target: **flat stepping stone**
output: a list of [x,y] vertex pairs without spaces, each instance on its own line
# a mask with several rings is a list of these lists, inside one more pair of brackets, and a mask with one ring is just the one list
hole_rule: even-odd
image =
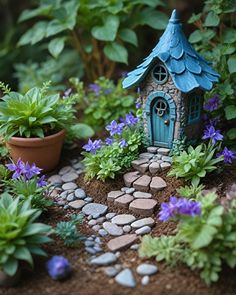
[[80,188],[79,188],[77,189],[76,189],[74,193],[75,193],[75,197],[79,199],[85,199],[86,198],[86,194],[84,190]]
[[76,209],[81,209],[86,203],[82,200],[77,200],[73,201],[68,203],[68,204],[71,208]]
[[158,148],[157,152],[159,152],[157,153],[165,156],[169,156],[168,155],[170,151],[170,149],[166,148]]
[[147,151],[146,153],[142,153],[138,156],[142,159],[142,158],[147,159],[149,160],[153,158],[154,154],[153,153],[149,153]]
[[149,185],[151,181],[151,177],[147,175],[144,175],[142,176],[133,183],[134,188],[137,190],[144,191],[144,192],[148,192],[149,190]]
[[114,223],[108,222],[104,222],[103,225],[103,227],[108,233],[109,234],[113,236],[121,236],[123,233],[123,229]]
[[150,226],[150,227],[154,225],[155,223],[154,219],[150,217],[146,217],[148,218],[145,218],[135,221],[132,223],[131,222],[131,227],[135,229],[142,228],[140,227],[146,226]]
[[158,271],[158,267],[155,265],[146,263],[142,263],[144,264],[140,264],[136,269],[136,271],[139,275],[143,276],[147,275],[150,276],[148,275],[153,275],[157,273]]
[[135,242],[138,238],[136,234],[127,234],[116,238],[111,239],[107,244],[108,249],[114,252],[115,251],[119,251],[127,248]]
[[166,156],[162,156],[162,160],[165,162],[173,163],[172,162],[172,157]]
[[107,206],[102,204],[96,203],[92,203],[88,204],[83,207],[82,212],[86,215],[90,215],[94,218],[97,218],[103,215],[107,212],[108,208]]
[[112,218],[111,222],[118,225],[126,225],[131,223],[135,221],[136,219],[133,215],[129,214],[119,214]]
[[160,163],[154,162],[152,162],[149,166],[149,172],[152,174],[156,174],[159,170],[160,172],[161,168]]
[[77,188],[77,184],[76,184],[73,182],[69,182],[62,185],[62,187],[63,190],[75,190]]
[[167,162],[164,162],[160,164],[162,171],[163,171],[167,170],[171,168],[171,164]]
[[148,217],[152,215],[157,204],[157,201],[156,201],[152,199],[135,199],[129,206],[129,210],[130,210],[136,214],[143,216]]
[[151,227],[147,226],[143,226],[145,227],[142,227],[136,230],[135,233],[138,235],[142,235],[147,234],[151,232]]
[[134,191],[133,197],[136,199],[141,199],[139,198],[146,199],[152,198],[152,194],[150,193],[143,192],[137,191],[135,193]]
[[116,191],[112,191],[108,193],[107,198],[108,201],[113,201],[117,198],[125,194],[124,193],[124,192],[118,190]]
[[160,177],[153,177],[151,182],[150,185],[150,189],[153,193],[154,192],[160,191],[167,187],[167,185],[165,181]]
[[123,270],[117,275],[116,274],[115,280],[117,283],[125,287],[127,287],[134,288],[136,285],[136,283],[133,275],[131,270],[127,268]]
[[116,262],[117,260],[117,256],[114,254],[110,252],[106,252],[108,253],[105,253],[91,260],[90,263],[94,265],[102,266],[111,264]]
[[143,159],[145,158],[141,159],[138,159],[131,162],[133,168],[135,169],[141,165],[147,163],[148,161],[148,159]]
[[123,208],[127,208],[130,203],[134,200],[134,197],[128,194],[126,194],[122,196],[115,199],[114,204],[118,206]]
[[129,172],[125,174],[124,174],[123,178],[126,186],[128,187],[132,187],[131,186],[135,180],[136,181],[140,176],[140,172],[136,171],[132,172]]
[[141,173],[144,174],[147,170],[148,172],[149,163],[144,163],[146,164],[143,164],[137,167],[136,170],[137,170]]
[[148,153],[151,153],[156,154],[157,153],[157,149],[159,148],[156,147],[148,147],[147,150]]
[[71,172],[67,173],[61,176],[62,181],[65,182],[71,182],[77,179],[78,177],[78,175],[74,172]]

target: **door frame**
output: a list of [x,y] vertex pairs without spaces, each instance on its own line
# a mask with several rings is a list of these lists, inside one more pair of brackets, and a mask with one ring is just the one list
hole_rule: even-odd
[[[158,97],[165,99],[168,104],[169,108],[170,123],[169,127],[168,142],[168,147],[171,148],[172,146],[173,141],[174,137],[174,129],[176,117],[176,105],[174,101],[170,95],[163,91],[154,91],[148,95],[145,108],[145,112],[147,121],[148,133],[148,140],[151,145],[153,145],[153,139],[152,120],[152,112],[151,108],[152,108],[154,100]],[[161,143],[160,146],[164,146]]]

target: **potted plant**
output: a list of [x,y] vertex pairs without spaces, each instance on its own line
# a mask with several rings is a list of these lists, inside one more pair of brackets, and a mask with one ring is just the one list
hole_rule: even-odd
[[51,230],[51,226],[41,223],[36,223],[35,221],[41,213],[41,211],[37,209],[32,209],[31,206],[30,200],[22,201],[18,198],[14,199],[7,193],[3,193],[0,197],[0,286],[11,286],[17,283],[20,276],[20,266],[19,261],[23,260],[27,262],[33,267],[33,254],[46,256],[46,252],[41,249],[41,244],[52,241],[47,235]]
[[93,131],[88,125],[76,123],[76,119],[74,105],[77,99],[77,95],[71,95],[61,98],[59,94],[48,94],[50,82],[45,82],[41,88],[37,87],[32,88],[24,95],[14,92],[2,83],[0,83],[0,88],[4,94],[0,104],[0,136],[3,136],[9,149],[14,162],[20,159],[24,162],[34,163],[45,171],[49,171],[55,168],[59,161],[62,147],[66,132],[75,134],[79,137],[85,137],[93,135]]

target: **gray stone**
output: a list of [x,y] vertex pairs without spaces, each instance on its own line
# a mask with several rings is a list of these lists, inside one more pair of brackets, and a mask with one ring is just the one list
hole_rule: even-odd
[[125,174],[124,174],[123,178],[126,186],[128,187],[132,187],[131,186],[135,180],[136,181],[140,176],[140,172],[136,171],[132,172],[129,172]]
[[143,277],[142,276],[141,283],[144,287],[145,286],[148,285],[150,281],[150,277],[147,275]]
[[110,222],[104,222],[103,225],[103,227],[108,233],[109,234],[113,236],[119,236],[123,234],[123,229],[115,224]]
[[154,162],[150,164],[149,169],[149,170],[151,174],[155,174],[159,171],[161,170],[160,164],[156,162]]
[[134,288],[136,285],[136,283],[133,275],[131,270],[127,268],[126,268],[117,275],[116,274],[115,280],[117,283],[125,287],[129,287]]
[[100,216],[97,220],[97,223],[103,223],[106,219],[103,215],[101,218]]
[[153,218],[149,217],[145,218],[144,218],[136,221],[131,224],[131,227],[136,229],[139,228],[143,227],[144,226],[153,226],[155,222]]
[[157,204],[157,201],[152,199],[135,199],[131,204],[130,202],[129,209],[136,214],[147,217],[152,215]]
[[170,149],[166,148],[159,148],[157,152],[159,152],[157,153],[163,155],[168,156],[168,155],[170,151]]
[[167,162],[164,162],[160,164],[162,170],[164,171],[170,169],[171,165],[171,164]]
[[131,226],[129,225],[125,225],[124,227],[123,225],[123,230],[125,233],[129,233],[131,230]]
[[128,208],[129,203],[133,201],[134,198],[132,198],[134,197],[128,194],[126,194],[122,196],[115,199],[114,204],[120,207],[127,208]]
[[62,178],[61,176],[63,182],[71,182],[77,179],[78,177],[78,175],[74,172],[71,172],[67,173],[63,175],[62,174]]
[[68,202],[70,202],[74,200],[75,199],[74,194],[75,193],[71,193],[66,197],[68,198],[66,198]]
[[61,184],[62,183],[62,179],[60,175],[53,175],[49,177],[47,181],[49,181],[47,182],[54,185],[57,184]]
[[[107,211],[108,207],[105,205],[97,203],[91,203],[87,204],[83,207],[82,212],[86,215],[92,215],[94,219],[95,217],[98,218],[100,216],[104,215]],[[99,215],[98,216],[98,217],[95,216]]]
[[155,192],[160,191],[167,187],[167,185],[165,181],[160,177],[153,177],[151,182],[150,184],[150,188],[152,192]]
[[126,190],[126,194],[131,194],[135,192],[135,188],[129,188]]
[[118,274],[119,270],[117,268],[113,267],[106,267],[105,269],[104,267],[104,272],[107,276],[112,277],[116,276]]
[[153,274],[157,273],[158,269],[156,265],[145,263],[141,264],[136,268],[136,270],[138,274],[143,276],[148,275],[155,275]]
[[70,182],[63,184],[62,187],[63,190],[74,190],[78,187],[77,186],[74,182]]
[[138,238],[136,234],[128,234],[124,235],[111,239],[107,244],[108,249],[109,249],[114,252],[117,251],[128,248],[130,245],[134,243],[137,239]]
[[101,229],[98,231],[99,235],[103,237],[108,235],[109,234],[105,231],[107,230]]
[[65,200],[68,194],[68,191],[65,191],[60,194],[60,199],[61,197],[64,201]]
[[112,191],[108,193],[107,198],[108,201],[113,201],[117,198],[125,194],[123,193],[125,192],[119,191]]
[[67,204],[63,207],[65,210],[69,209],[69,205]]
[[116,216],[116,213],[112,212],[111,213],[107,213],[105,217],[106,217],[107,220],[109,220]]
[[148,153],[151,153],[156,154],[158,148],[156,147],[148,147],[147,150]]
[[87,197],[83,200],[88,203],[89,203],[93,202],[93,198],[91,197]]
[[88,224],[89,226],[93,226],[97,224],[97,221],[93,219],[89,221]]
[[70,202],[68,205],[72,208],[77,209],[81,209],[85,204],[86,203],[82,200],[77,200]]
[[96,250],[94,248],[90,247],[86,247],[85,249],[88,253],[93,255],[96,254]]
[[135,160],[131,162],[133,168],[139,171],[139,167],[142,165],[147,163],[148,161],[148,159],[137,159],[139,160]]
[[134,244],[132,245],[131,245],[130,249],[133,250],[138,250],[139,246],[139,244]]
[[172,162],[172,157],[166,156],[162,156],[162,160],[165,162],[173,163]]
[[86,240],[84,243],[86,247],[93,247],[94,245],[94,241]]
[[100,231],[98,230],[102,227],[101,226],[97,224],[93,226],[92,225],[92,229],[95,231]]
[[68,173],[74,172],[76,170],[72,167],[70,166],[66,166],[62,168],[61,168],[59,172],[59,175],[63,176],[64,175]]
[[133,197],[136,199],[141,199],[139,198],[144,199],[148,199],[152,198],[152,194],[150,193],[148,193],[137,191],[135,193],[134,191]]
[[154,155],[154,156],[151,161],[154,160],[161,160],[162,159],[162,155],[161,154],[158,154]]
[[136,180],[133,184],[133,185],[136,190],[145,191],[143,192],[148,192],[149,188],[149,185],[151,181],[151,177],[147,175],[143,175],[143,176]]
[[66,201],[64,200],[59,200],[55,203],[60,207],[60,206],[64,206],[66,203]]
[[119,214],[112,218],[111,222],[118,225],[126,225],[131,223],[135,221],[136,219],[133,215],[129,214]]
[[86,198],[86,194],[84,190],[80,188],[79,188],[77,189],[76,189],[74,193],[75,193],[75,197],[79,199],[85,199]]
[[91,260],[91,264],[95,265],[102,266],[108,265],[116,262],[117,260],[117,259],[116,255],[110,252],[107,252]]
[[103,251],[101,247],[100,246],[96,244],[96,246],[95,244],[93,248],[97,251],[95,252],[102,252]]
[[147,226],[144,226],[140,228],[135,231],[136,234],[138,235],[142,235],[147,234],[151,232],[151,227]]
[[153,158],[154,154],[146,152],[144,153],[142,153],[138,156],[142,159],[148,159],[149,160]]
[[98,244],[100,244],[98,245],[102,244],[102,242],[100,238],[98,237],[96,237],[94,241]]
[[83,170],[84,169],[84,165],[82,163],[78,162],[74,164],[73,163],[73,167],[76,171],[78,169],[81,170],[79,169]]
[[136,168],[136,170],[137,170],[143,174],[147,171],[148,171],[149,163],[145,163],[147,164],[143,164]]
[[123,187],[120,189],[122,192],[126,192],[129,188],[130,187]]

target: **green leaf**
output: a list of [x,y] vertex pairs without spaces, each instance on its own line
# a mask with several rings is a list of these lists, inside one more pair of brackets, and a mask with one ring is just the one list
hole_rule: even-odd
[[202,248],[209,245],[212,240],[215,233],[217,233],[217,229],[214,227],[210,225],[205,224],[201,229],[199,233],[196,233],[196,237],[192,242],[192,246],[195,250],[196,249]]
[[236,117],[236,106],[234,105],[230,105],[225,108],[225,113],[227,120],[235,119]]
[[94,135],[94,131],[89,125],[81,123],[80,123],[73,125],[71,128],[74,136],[81,139],[82,138],[88,138],[93,136]]
[[116,37],[118,28],[119,26],[119,19],[117,16],[113,15],[108,15],[103,21],[103,26],[96,26],[92,28],[91,32],[93,37],[99,40],[106,41],[114,41]]
[[229,71],[231,74],[234,73],[236,73],[236,56],[233,56],[229,58],[227,62]]
[[31,44],[33,45],[40,41],[46,36],[47,26],[48,26],[48,22],[44,21],[39,21],[41,22],[38,22],[21,37],[18,43],[19,46],[25,45],[30,43]]
[[46,33],[46,37],[54,36],[55,35],[61,32],[66,30],[67,28],[65,24],[63,23],[62,23],[56,19],[49,22],[49,23],[47,27]]
[[50,41],[48,45],[48,49],[50,53],[51,53],[53,57],[57,58],[59,56],[63,49],[65,44],[65,38],[61,37],[62,38],[56,38]]
[[33,261],[30,251],[25,247],[18,247],[14,254],[14,257],[20,260],[24,260],[28,262],[31,266],[33,265]]
[[204,25],[208,27],[215,27],[219,25],[220,19],[219,17],[214,11],[210,11],[207,16],[205,21]]
[[138,41],[136,33],[133,30],[129,29],[123,29],[119,31],[119,37],[124,41],[128,43],[130,43],[134,45],[135,46],[139,45],[138,44]]
[[104,48],[104,52],[107,57],[111,60],[116,61],[114,62],[119,62],[127,64],[128,62],[128,53],[125,47],[124,47],[116,42],[111,42],[113,43],[108,43]]
[[234,43],[236,40],[236,31],[235,29],[227,28],[226,28],[223,33],[223,42],[226,43]]
[[227,136],[232,140],[236,139],[236,128],[232,128],[227,132]]
[[165,29],[168,22],[168,17],[162,12],[155,10],[154,10],[151,8],[146,8],[138,14],[137,15],[135,21],[135,26],[142,25],[147,25],[155,29],[161,30]]
[[199,30],[195,30],[189,37],[189,42],[194,43],[196,43],[202,40],[203,39],[203,35],[201,31]]
[[140,4],[149,6],[154,8],[159,5],[160,6],[165,6],[164,2],[161,0],[133,0],[132,2],[133,6],[135,4]]
[[18,260],[17,260],[12,257],[13,258],[9,258],[5,264],[3,266],[3,271],[10,276],[12,276],[16,273],[18,266]]
[[201,15],[203,14],[200,13],[198,14],[192,14],[192,15],[188,21],[188,23],[193,23],[200,20],[201,19]]
[[47,16],[49,15],[52,8],[52,5],[42,5],[37,8],[32,10],[24,10],[20,16],[18,21],[20,22],[33,18],[37,16]]

